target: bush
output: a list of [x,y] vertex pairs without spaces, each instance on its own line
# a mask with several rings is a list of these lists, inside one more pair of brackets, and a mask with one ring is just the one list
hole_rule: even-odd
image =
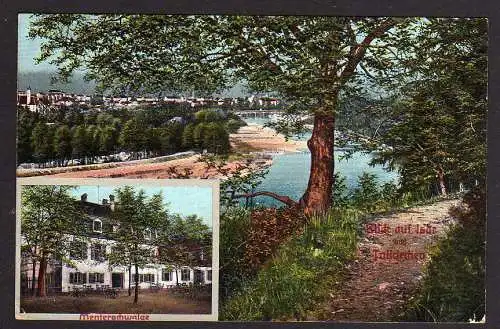
[[241,289],[233,294],[232,298],[223,303],[220,315],[221,320],[285,320],[289,319],[302,320],[306,319],[309,313],[315,311],[315,306],[325,298],[325,291],[329,291],[333,283],[339,279],[343,272],[345,263],[355,258],[356,246],[360,225],[355,212],[333,210],[325,216],[312,218],[300,234],[283,243],[273,257],[254,278],[250,278],[243,282]]
[[220,300],[223,301],[229,297],[231,293],[240,289],[242,283],[249,277],[250,269],[244,258],[246,241],[248,232],[250,225],[250,211],[244,208],[238,207],[231,207],[226,209],[221,215],[220,220],[220,267],[219,282]]
[[418,290],[416,297],[408,304],[405,312],[401,317],[407,321],[465,321],[481,319],[485,313],[485,241],[486,205],[484,192],[476,190],[464,195],[464,205],[451,209],[450,214],[458,220],[458,224],[451,227],[448,233],[430,251],[431,260],[426,267],[424,278]]
[[239,120],[231,118],[231,119],[228,120],[226,124],[226,128],[229,133],[236,133],[240,127],[245,126],[246,124],[243,120]]
[[333,206],[338,209],[343,209],[348,208],[357,209],[365,213],[374,213],[387,211],[397,207],[408,206],[407,202],[405,202],[396,184],[392,182],[388,182],[379,187],[377,175],[364,172],[358,179],[358,187],[349,193],[346,183],[346,178],[336,173],[334,177],[334,186],[332,200]]

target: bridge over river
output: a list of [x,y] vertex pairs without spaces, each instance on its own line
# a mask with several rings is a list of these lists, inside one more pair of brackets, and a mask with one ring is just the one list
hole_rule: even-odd
[[[272,109],[248,109],[246,110],[240,110],[232,112],[237,115],[241,118],[245,120],[246,119],[266,119],[270,121],[276,121],[286,113],[282,110]],[[302,115],[297,115],[296,117],[301,120],[307,120],[311,118],[311,116],[307,114]]]

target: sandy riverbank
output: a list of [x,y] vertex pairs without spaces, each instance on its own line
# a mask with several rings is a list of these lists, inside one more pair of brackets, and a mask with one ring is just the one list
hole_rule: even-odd
[[248,149],[249,151],[278,152],[296,152],[308,149],[307,148],[306,141],[299,141],[289,140],[287,141],[283,135],[277,133],[273,129],[255,124],[250,124],[240,128],[236,134],[231,134],[230,136],[231,144],[235,150],[244,151]]
[[[40,175],[54,177],[79,178],[103,178],[116,177],[139,178],[178,178],[187,176],[191,178],[221,178],[223,175],[213,168],[207,168],[206,164],[200,161],[200,155],[193,155],[187,157],[161,162],[157,162],[151,163],[152,159],[140,161],[136,161],[132,164],[126,162],[109,164],[94,165],[89,169],[82,167],[68,167],[67,171],[61,172],[59,168],[57,173],[49,169],[33,170],[32,175]],[[273,130],[259,125],[253,124],[240,128],[238,132],[230,135],[230,139],[234,154],[248,154],[252,152],[297,152],[307,148],[306,141],[286,141],[284,137]],[[251,170],[269,166],[273,161],[269,159],[257,159],[257,160],[250,168]],[[224,169],[230,172],[233,171],[246,161],[240,159],[229,162]],[[28,171],[23,170],[21,175],[26,176],[31,175]]]

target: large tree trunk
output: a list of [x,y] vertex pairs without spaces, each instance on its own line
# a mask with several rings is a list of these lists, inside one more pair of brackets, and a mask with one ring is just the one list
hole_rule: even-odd
[[40,297],[45,297],[46,295],[46,283],[45,283],[47,264],[47,260],[45,255],[42,255],[41,259],[40,259],[38,276],[37,291],[37,295]]
[[311,165],[308,186],[304,194],[299,202],[306,215],[325,212],[330,206],[332,201],[332,188],[334,172],[334,134],[335,118],[333,113],[320,112],[314,115],[314,126],[311,138],[306,142],[311,153]]
[[138,302],[139,282],[139,278],[138,267],[137,263],[135,263],[135,287],[134,302],[132,303],[137,304]]

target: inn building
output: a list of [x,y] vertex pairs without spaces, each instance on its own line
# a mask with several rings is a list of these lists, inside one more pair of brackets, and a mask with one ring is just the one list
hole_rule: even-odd
[[[85,240],[72,236],[68,236],[72,245],[65,262],[53,259],[48,262],[45,284],[48,293],[69,292],[75,289],[86,287],[95,289],[99,287],[106,287],[118,289],[128,289],[130,283],[131,288],[135,286],[135,270],[133,265],[129,271],[128,266],[110,266],[105,254],[112,252],[114,241],[109,238],[109,233],[116,230],[116,226],[112,221],[110,215],[115,205],[113,194],[107,199],[103,199],[101,204],[89,202],[86,194],[82,194],[80,201],[76,201],[87,215],[85,219],[85,227],[88,234]],[[180,284],[212,284],[211,258],[204,256],[208,253],[201,247],[194,247],[190,250],[195,266],[171,266],[167,265],[151,264],[138,269],[139,287],[143,289],[154,287],[170,288]],[[30,294],[33,286],[37,287],[38,263],[33,273],[33,263],[27,253],[22,253],[21,262],[21,295]],[[153,232],[147,229],[144,233],[144,246],[156,255],[161,251],[158,247],[147,244],[151,240]],[[33,274],[35,274],[35,279],[33,282]]]

